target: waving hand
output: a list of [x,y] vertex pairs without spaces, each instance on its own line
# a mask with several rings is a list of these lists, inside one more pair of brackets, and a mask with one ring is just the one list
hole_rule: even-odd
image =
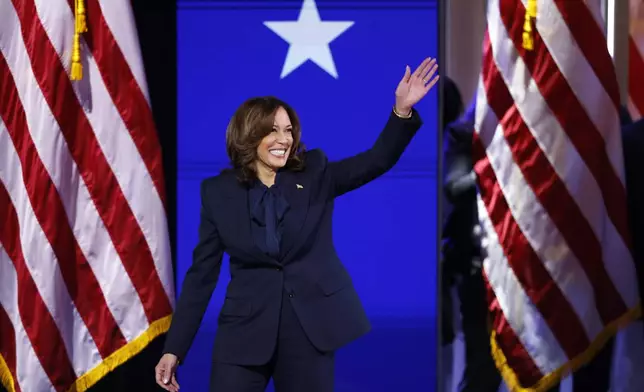
[[409,66],[406,67],[406,71],[395,92],[395,108],[396,112],[402,115],[406,115],[410,113],[413,106],[423,98],[436,83],[440,77],[437,73],[438,67],[436,59],[426,58],[412,74]]

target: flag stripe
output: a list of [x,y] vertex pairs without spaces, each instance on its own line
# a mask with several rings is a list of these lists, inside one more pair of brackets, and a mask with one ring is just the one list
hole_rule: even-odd
[[[119,324],[125,337],[129,340],[139,335],[141,327],[148,324],[143,308],[122,264],[118,261],[119,257],[97,212],[86,187],[71,157],[63,136],[39,88],[34,79],[26,50],[21,40],[14,40],[13,50],[9,51],[8,63],[14,68],[10,71],[17,77],[16,86],[22,101],[27,121],[26,138],[30,134],[41,161],[56,188],[71,228],[70,235],[74,235],[99,284],[109,308]],[[98,99],[93,99],[94,109],[99,109]],[[114,276],[122,277],[119,284],[114,284]],[[123,298],[129,298],[127,307],[123,307]],[[111,330],[107,329],[105,339],[110,339]],[[17,18],[14,13],[14,18],[17,26]],[[100,90],[93,87],[92,92]],[[73,247],[64,247],[71,251]],[[82,214],[74,213],[81,210]],[[96,364],[91,363],[90,369]]]
[[[540,36],[539,31],[534,31],[534,51],[529,53],[522,47],[522,39],[521,34],[509,34],[515,47],[538,86],[545,100],[599,185],[606,207],[608,215],[626,244],[630,247],[630,239],[626,211],[623,207],[626,200],[625,186],[615,170],[606,150],[606,145],[601,133],[590,119],[586,111],[575,97],[575,93],[561,73]],[[525,9],[522,4],[514,5],[514,0],[501,0],[506,4],[501,13],[502,20],[507,30],[514,22],[522,26],[525,16]],[[624,163],[616,163],[621,167]]]
[[[128,0],[85,1],[88,33],[79,34],[83,77],[78,82],[70,82],[71,58],[76,51],[74,3],[64,0],[0,0],[0,172],[0,181],[16,217],[16,224],[0,226],[0,233],[18,245],[24,268],[16,272],[13,259],[15,248],[5,253],[0,237],[0,304],[14,331],[0,331],[0,377],[5,385],[14,384],[23,391],[84,391],[137,353],[169,327],[174,291],[164,195],[160,146],[155,132],[133,14]],[[30,290],[41,297],[34,310],[33,295],[24,289],[28,277],[31,281]],[[0,210],[7,204],[0,199]]]
[[[523,385],[531,385],[539,381],[543,375],[532,359],[515,333],[509,322],[505,317],[503,308],[496,296],[485,270],[483,270],[482,275],[486,288],[487,300],[489,304],[489,316],[492,321],[492,325],[498,326],[493,336],[498,349],[502,352],[512,352],[513,356],[505,358],[509,367],[513,369],[520,368],[523,370],[517,373],[520,375],[519,382]],[[494,358],[498,361],[500,359]]]
[[[578,259],[562,237],[561,228],[573,233],[578,229],[567,221],[556,218],[557,213],[576,206],[552,167],[526,123],[527,113],[541,102],[535,102],[532,98],[540,95],[531,81],[520,98],[511,96],[509,89],[514,89],[515,77],[521,77],[525,68],[515,51],[508,45],[492,49],[491,42],[499,42],[503,34],[490,27],[490,39],[486,39],[483,61],[482,76],[486,81],[484,89],[487,93],[487,98],[497,117],[502,118],[501,127],[491,123],[481,130],[490,162],[493,166],[518,225],[539,257],[551,278],[559,287],[581,321],[587,336],[591,339],[601,331],[602,323],[592,297],[578,295],[579,290],[592,292],[592,285],[586,277]],[[498,58],[509,60],[496,66],[493,53]],[[585,238],[594,241],[594,234],[586,229]],[[542,113],[537,113],[543,125],[548,125]],[[565,265],[566,273],[558,272]],[[553,135],[549,140],[557,140]],[[558,192],[563,192],[561,200]],[[585,248],[577,246],[578,250]]]
[[[114,38],[116,44],[120,50],[136,81],[138,88],[144,96],[149,106],[150,102],[148,92],[148,88],[144,70],[143,64],[134,15],[129,1],[98,0],[105,24]],[[176,58],[169,58],[168,60],[174,62]],[[97,6],[92,2],[93,7]]]
[[[520,76],[525,68],[517,55],[504,52],[509,46],[492,48],[491,42],[507,41],[507,36],[495,30],[492,23],[489,30],[490,39],[486,37],[482,71],[487,99],[497,118],[503,118],[499,127],[490,127],[480,132],[496,131],[490,135],[483,134],[484,144],[499,181],[516,222],[543,264],[550,278],[560,289],[578,317],[584,316],[590,322],[582,323],[587,336],[591,338],[601,331],[601,323],[591,297],[581,297],[577,295],[579,289],[592,290],[592,286],[585,276],[574,253],[561,235],[563,231],[574,237],[577,254],[582,253],[581,257],[593,256],[585,254],[584,241],[596,242],[592,230],[582,224],[580,232],[575,220],[561,220],[561,212],[571,208],[574,216],[577,206],[547,159],[524,120],[525,114],[529,109],[519,110],[525,105],[527,109],[535,107],[534,102],[530,102],[530,88],[525,89],[520,100],[514,101],[508,88],[512,88],[514,76]],[[501,75],[500,66],[511,72],[519,71],[512,75]],[[496,66],[493,51],[495,57],[510,60]],[[544,280],[542,286],[525,288],[539,290],[549,284]],[[567,267],[567,274],[558,272],[563,264]],[[576,275],[575,285],[569,284],[571,275]]]
[[[148,246],[168,297],[174,296],[171,265],[166,261],[171,260],[164,208],[145,165],[129,132],[111,98],[94,58],[85,47],[85,82],[72,84],[77,100],[92,110],[84,111],[98,143],[108,162]],[[74,30],[74,19],[66,0],[36,0],[36,6],[41,20],[57,19],[57,23],[44,25],[53,46],[65,64],[71,61],[72,41]],[[96,232],[107,242],[87,241],[88,244],[100,245],[108,253],[96,253],[96,246],[91,254],[102,260],[117,260],[119,257],[109,238],[94,206],[83,207],[88,208],[102,230]],[[133,304],[136,308],[120,308],[114,313],[119,321],[121,316],[128,318],[124,321],[132,326],[123,325],[124,332],[129,329],[139,334],[141,322],[139,315],[145,316],[140,300],[135,300]],[[104,276],[126,276],[123,284],[116,288],[111,285],[102,286],[104,290],[135,290],[129,284],[126,272],[120,263],[106,263],[98,274]],[[51,145],[56,139],[52,137],[44,137],[41,150],[52,151]],[[55,172],[58,162],[52,161],[51,170]],[[91,234],[86,229],[79,232],[79,236]],[[69,188],[71,184],[65,184],[62,188]],[[109,293],[105,292],[106,298],[110,301]],[[86,82],[93,86],[88,90]],[[84,183],[79,182],[85,192]],[[142,324],[148,323],[146,318]]]
[[[601,190],[593,175],[544,99],[531,80],[526,90],[523,86],[522,80],[528,73],[522,60],[518,59],[519,66],[503,69],[504,74],[514,74],[513,78],[505,77],[506,81],[511,80],[509,87],[527,125],[555,170],[576,202],[599,242],[598,246],[602,248],[603,260],[612,260],[604,265],[606,270],[613,281],[627,282],[634,272],[632,256],[627,244],[628,238],[624,239],[608,216],[601,195]],[[623,156],[621,138],[612,136],[619,133],[619,115],[602,85],[580,51],[554,4],[544,4],[549,10],[546,17],[537,18],[537,29],[545,32],[547,49],[557,64],[558,70],[569,83],[579,101],[598,129],[604,131],[603,138],[615,171],[623,182]],[[633,307],[637,302],[637,288],[631,284],[623,284],[616,287],[628,308]],[[561,99],[550,102],[552,107],[568,110]],[[586,4],[579,15],[591,18]],[[517,58],[516,50],[502,55]],[[540,57],[539,48],[535,48],[535,56]],[[610,56],[604,50],[605,58],[610,62]],[[536,75],[537,80],[544,75]],[[593,109],[599,107],[603,110]]]
[[[633,317],[638,302],[628,228],[623,158],[616,101],[617,81],[608,52],[603,45],[575,42],[591,38],[602,41],[599,0],[591,0],[555,4],[555,0],[536,0],[537,18],[526,18],[527,0],[492,0],[488,2],[487,31],[478,95],[473,160],[480,192],[479,217],[485,234],[482,242],[485,274],[493,294],[488,298],[492,314],[501,313],[506,318],[494,317],[492,352],[509,389],[544,391],[556,384],[562,376],[588,362],[614,330],[615,325]],[[543,304],[554,291],[561,300]],[[569,27],[566,18],[577,18]],[[592,29],[582,38],[583,28]],[[587,57],[583,51],[596,51]]]
[[[57,194],[40,160],[27,131],[24,113],[4,56],[0,52],[0,77],[3,82],[3,90],[0,99],[0,118],[3,132],[0,136],[1,165],[4,169],[0,174],[16,206],[20,219],[19,227],[22,231],[14,234],[28,241],[23,250],[26,262],[33,276],[36,286],[60,331],[74,330],[75,334],[62,334],[67,352],[77,352],[72,362],[76,373],[87,371],[88,358],[101,358],[93,337],[101,337],[105,326],[114,325],[114,320],[110,321],[111,315],[104,307],[101,291],[95,292],[95,280],[83,259],[76,259],[78,249],[75,245],[74,237],[59,219],[61,211]],[[91,303],[86,299],[99,298],[99,302]],[[79,277],[87,281],[75,281]],[[71,288],[65,285],[71,281]]]
[[[17,382],[16,363],[17,359],[16,354],[16,335],[12,324],[8,314],[2,305],[2,301],[0,298],[0,335],[3,339],[0,339],[0,361],[4,360],[5,363],[13,379],[11,385],[4,384],[4,387],[10,391],[13,389],[17,392],[20,392],[20,388]],[[0,248],[0,253],[4,253],[3,249]],[[2,273],[3,278],[7,276]],[[0,265],[0,271],[3,269]],[[1,259],[4,256],[0,256]],[[6,381],[0,379],[0,381]]]
[[70,81],[37,15],[34,0],[21,1],[12,0],[17,11],[21,24],[22,33],[37,81],[64,135],[78,168],[126,269],[143,303],[149,323],[170,314],[171,306],[155,268],[150,250],[118,183],[97,141],[86,116],[76,97]]
[[519,282],[534,305],[546,321],[559,344],[569,358],[573,357],[584,350],[588,343],[588,338],[585,330],[574,310],[558,286],[553,281],[531,245],[514,218],[492,167],[485,158],[480,155],[478,144],[483,144],[476,136],[474,148],[474,157],[477,162],[475,169],[480,182],[481,196],[488,210],[489,218],[494,227],[509,264]]
[[[504,83],[497,85],[504,91],[491,91],[489,96],[494,96],[494,103],[500,105],[499,97],[506,96],[505,104],[495,109],[498,118],[504,118],[503,123],[510,124],[514,122],[521,127],[516,134],[505,128],[505,136],[514,154],[514,160],[521,168],[524,176],[559,232],[555,237],[556,243],[540,243],[539,239],[532,244],[546,251],[552,251],[551,247],[572,252],[577,259],[565,264],[567,273],[577,276],[570,268],[573,263],[580,263],[595,292],[601,294],[597,299],[597,307],[604,323],[614,320],[626,310],[626,304],[611,280],[602,259],[603,249],[598,237],[606,238],[607,231],[596,233],[588,221],[601,225],[607,217],[595,206],[602,201],[592,195],[600,194],[591,192],[594,182],[591,175],[583,176],[587,172],[582,160],[575,152],[574,146],[568,144],[568,139],[563,136],[565,130],[558,127],[556,122],[549,123],[549,119],[554,119],[557,113],[551,112],[548,107],[558,111],[567,110],[565,102],[558,100],[563,96],[552,94],[550,79],[559,73],[554,62],[542,62],[539,71],[525,87],[520,80],[527,73],[525,61],[518,61],[515,67],[504,67],[506,71],[511,68],[515,76],[510,79],[506,78],[506,83],[515,89],[514,99],[509,96]],[[518,18],[524,15],[514,17],[509,13],[504,16],[504,22],[508,29],[508,35],[500,34],[490,39],[496,43],[506,41],[512,37],[521,36],[522,24]],[[583,315],[590,332],[589,338],[593,339],[601,330],[601,324],[597,324],[592,314],[588,314],[588,306],[576,307],[578,315]],[[626,260],[616,262],[625,268],[632,266],[628,249],[624,246],[618,254]],[[542,45],[535,47],[534,55],[544,60],[547,49]],[[551,229],[539,228],[537,223],[529,225],[535,232],[552,234]],[[635,301],[636,293],[632,290],[624,290],[629,301]],[[515,101],[523,117],[516,113],[507,112]],[[517,55],[502,53],[496,57],[511,58]],[[582,287],[567,284],[571,293]],[[491,10],[489,17],[493,20],[499,14]],[[559,286],[566,285],[567,278],[562,276]],[[580,162],[573,167],[566,163],[571,161]],[[576,201],[575,197],[586,197],[584,201]],[[541,87],[540,91],[529,87],[536,85]],[[617,243],[621,243],[620,235],[615,235]],[[570,294],[568,298],[580,297],[577,294]],[[554,266],[555,271],[560,270],[562,266]],[[583,213],[579,204],[587,208]],[[519,116],[513,121],[510,115]],[[532,119],[531,124],[526,123],[526,119]],[[571,190],[581,194],[571,195]],[[543,150],[550,152],[547,158]],[[535,112],[535,107],[543,108]],[[560,173],[568,176],[560,178]]]
[[[98,0],[89,0],[87,6],[87,23],[92,27],[83,36],[93,55],[113,102],[126,125],[151,177],[163,205],[165,205],[165,190],[160,145],[158,140],[150,107],[108,26],[103,16]],[[68,0],[69,7],[73,12],[75,0]]]
[[[16,390],[46,392],[55,390],[48,376],[43,369],[40,360],[31,346],[29,337],[24,327],[19,308],[20,298],[28,287],[23,282],[19,283],[17,272],[12,261],[0,242],[0,273],[3,283],[0,287],[0,307],[4,310],[8,317],[15,335],[14,339],[16,360],[16,376],[13,381]],[[0,335],[3,341],[8,338],[4,335]],[[29,385],[25,387],[25,381],[29,381]]]
[[[57,391],[66,391],[72,384],[76,377],[75,373],[66,351],[64,342],[59,330],[41,296],[24,259],[20,236],[21,230],[19,226],[18,216],[4,183],[0,180],[0,207],[0,219],[3,223],[0,227],[0,241],[7,254],[12,261],[18,277],[18,309],[26,332],[39,360]],[[46,335],[43,331],[47,331]]]
[[3,87],[3,93],[0,97],[0,117],[4,122],[9,136],[18,154],[21,165],[27,193],[37,220],[52,248],[71,299],[90,333],[101,355],[108,355],[125,344],[125,339],[121,333],[106,303],[105,299],[91,268],[84,256],[68,222],[64,207],[59,195],[39,157],[30,135],[24,111],[13,79],[4,56],[0,55],[0,77]]
[[[504,250],[481,194],[485,185],[477,175],[479,194],[477,198],[479,219],[483,235],[481,242],[484,252],[484,270],[490,286],[494,291],[499,306],[505,317],[495,319],[493,325],[497,333],[495,340],[500,343],[507,342],[501,348],[511,348],[515,335],[519,340],[523,348],[519,347],[504,352],[507,361],[521,363],[521,367],[514,369],[520,377],[530,377],[551,372],[558,366],[565,363],[568,359],[543,316],[538,310],[526,291],[527,288],[522,286],[507,257],[511,253]],[[473,159],[482,156],[482,160],[475,163],[475,171],[490,171],[493,180],[496,176],[490,165],[490,157],[485,155],[485,144],[491,144],[492,137],[502,137],[502,130],[494,133],[488,130],[498,130],[498,120],[488,105],[483,79],[481,74],[476,99],[476,131],[473,142]],[[489,183],[490,192],[494,192],[494,187],[500,184]],[[523,358],[522,352],[529,353],[530,358]],[[533,372],[533,364],[538,368],[538,372]],[[502,198],[502,193],[493,193]],[[540,334],[534,334],[535,329]],[[494,304],[490,301],[490,308]]]
[[[558,29],[556,34],[544,34],[544,30],[539,28],[541,23],[537,17],[537,27],[547,44],[553,57],[562,57],[557,63],[561,69],[566,66],[580,65],[584,67],[590,67],[603,88],[595,88],[593,93],[599,96],[608,94],[616,113],[619,109],[620,101],[619,87],[616,83],[616,74],[611,58],[604,52],[596,50],[596,45],[601,42],[605,42],[606,38],[600,23],[588,23],[589,20],[594,19],[591,11],[585,1],[553,0],[539,0],[539,7],[547,7],[549,14],[549,18],[557,18],[556,23],[561,23],[561,29]],[[581,50],[582,56],[575,56],[580,60],[573,63],[564,61],[563,56],[570,56],[571,52],[553,50],[552,46],[556,41],[565,45],[570,50]],[[577,85],[572,89],[579,93],[581,85]],[[578,99],[594,98],[578,94]],[[588,78],[584,82],[594,84],[595,80]],[[553,2],[559,13],[552,9]],[[607,108],[606,112],[611,113],[612,109]],[[568,32],[569,36],[563,36],[564,32]],[[587,76],[586,71],[581,74]],[[592,108],[597,106],[588,105]],[[570,80],[567,73],[566,78]]]
[[[621,139],[608,136],[613,132],[619,132],[619,90],[616,80],[616,76],[610,55],[606,52],[597,51],[595,42],[604,42],[605,38],[598,23],[579,23],[592,18],[587,1],[569,2],[559,5],[564,12],[563,16],[552,0],[548,0],[542,5],[548,9],[547,18],[537,18],[536,27],[550,55],[558,67],[558,71],[567,82],[588,117],[602,135],[609,159],[615,172],[624,185],[625,181],[623,166]],[[583,34],[598,40],[590,43]],[[598,0],[592,0],[591,4],[597,4]],[[566,22],[573,22],[570,28]],[[581,50],[590,51],[593,47],[592,54]],[[599,106],[603,110],[595,110]],[[578,25],[584,25],[583,29]]]
[[629,94],[634,106],[640,114],[644,113],[644,59],[638,48],[636,43],[632,36],[629,39]]

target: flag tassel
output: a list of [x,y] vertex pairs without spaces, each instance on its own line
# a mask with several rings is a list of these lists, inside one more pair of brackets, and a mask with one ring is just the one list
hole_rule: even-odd
[[536,19],[537,13],[537,0],[528,0],[523,28],[523,36],[522,34],[523,42],[523,48],[530,51],[534,50],[534,41],[532,21]]
[[86,16],[86,12],[84,0],[75,0],[75,28],[72,52],[71,79],[74,80],[81,80],[83,76],[80,51],[81,51],[80,44],[80,35],[87,31]]

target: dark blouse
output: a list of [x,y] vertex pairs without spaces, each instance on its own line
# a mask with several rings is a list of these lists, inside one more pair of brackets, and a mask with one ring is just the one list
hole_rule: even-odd
[[270,188],[265,185],[259,180],[255,181],[253,185],[249,190],[249,204],[251,220],[251,228],[253,239],[257,247],[269,256],[278,257],[280,250],[280,246],[283,229],[283,219],[290,206],[282,194],[280,188],[278,175],[274,185]]

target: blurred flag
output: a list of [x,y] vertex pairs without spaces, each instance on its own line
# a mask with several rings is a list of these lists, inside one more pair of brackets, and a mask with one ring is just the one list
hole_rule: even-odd
[[628,324],[641,313],[627,218],[622,145],[619,124],[619,92],[614,68],[606,46],[599,0],[576,1],[562,0],[489,0],[488,25],[484,40],[482,69],[477,97],[476,130],[473,147],[480,191],[479,212],[485,234],[483,245],[486,251],[484,271],[489,290],[489,304],[492,315],[492,337],[493,355],[509,388],[514,391],[545,391],[570,372],[590,361],[619,328]]
[[644,0],[630,0],[630,26],[629,49],[629,100],[628,105],[629,111],[633,120],[637,120],[643,117],[644,113]]
[[[164,201],[164,185],[160,148],[153,122],[135,26],[129,0],[0,0],[0,223],[0,381],[10,391],[84,391],[117,366],[142,350],[152,339],[167,330],[173,305],[174,292]],[[78,80],[71,82],[72,70]]]

